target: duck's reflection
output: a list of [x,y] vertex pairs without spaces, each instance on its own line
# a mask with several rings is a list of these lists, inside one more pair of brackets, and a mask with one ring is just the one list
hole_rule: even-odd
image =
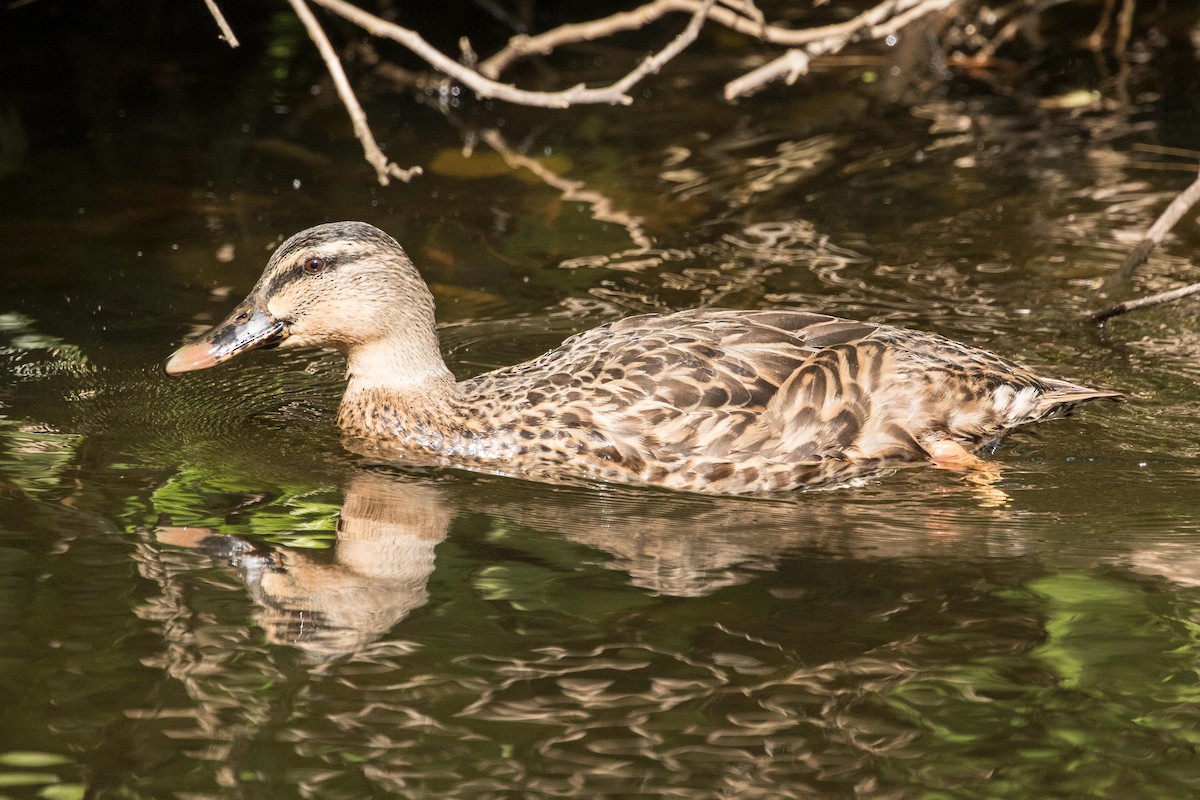
[[380,637],[415,609],[428,602],[428,582],[435,566],[435,546],[444,539],[454,514],[439,491],[429,486],[400,482],[380,473],[365,472],[354,475],[347,484],[336,544],[331,551],[310,551],[273,546],[200,528],[158,527],[159,542],[197,548],[240,567],[252,599],[260,609],[256,617],[272,641],[296,645],[319,659],[357,651]]
[[811,547],[836,556],[892,558],[946,553],[947,548],[994,554],[998,545],[1008,557],[1021,548],[1019,537],[953,536],[969,525],[977,535],[988,528],[980,513],[1008,515],[1006,509],[977,509],[966,517],[952,510],[923,507],[919,516],[902,518],[884,503],[865,513],[862,503],[847,509],[838,497],[813,495],[808,503],[782,503],[625,490],[544,489],[536,492],[504,490],[515,482],[434,485],[379,471],[365,470],[353,474],[347,482],[336,543],[331,550],[315,551],[278,546],[205,528],[160,526],[156,531],[158,542],[198,549],[238,567],[258,609],[257,618],[271,641],[296,646],[320,660],[363,650],[428,601],[428,583],[435,566],[435,551],[459,511],[478,510],[524,527],[556,533],[611,556],[609,565],[626,573],[634,585],[651,592],[679,597],[703,596],[773,568],[783,550]]

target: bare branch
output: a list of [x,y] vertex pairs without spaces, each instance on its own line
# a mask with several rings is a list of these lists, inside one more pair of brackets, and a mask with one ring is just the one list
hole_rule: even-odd
[[[810,28],[792,29],[766,24],[753,5],[742,2],[732,2],[712,8],[707,14],[711,20],[732,30],[774,44],[796,48],[818,43],[820,47],[808,48],[810,55],[834,52],[850,42],[882,38],[921,16],[953,5],[958,0],[887,0],[842,23]],[[590,41],[624,31],[640,28],[672,12],[695,12],[704,4],[699,0],[654,0],[636,9],[587,22],[564,25],[535,36],[517,35],[500,51],[480,64],[479,71],[494,79],[514,61],[533,54],[545,55],[562,45],[583,41]],[[738,6],[747,13],[738,13],[729,6]]]
[[790,86],[802,75],[807,74],[811,58],[805,49],[790,49],[777,58],[726,84],[724,94],[725,100],[733,100],[745,95],[785,74],[785,82]]
[[[947,8],[960,0],[884,0],[844,23],[794,30],[768,24],[754,0],[650,0],[641,7],[582,24],[565,25],[537,36],[515,36],[499,53],[477,65],[469,41],[459,40],[464,60],[456,60],[429,44],[419,33],[363,10],[349,0],[310,0],[373,35],[396,42],[424,60],[435,71],[473,91],[479,96],[532,107],[561,108],[582,104],[631,104],[630,89],[647,76],[657,72],[695,41],[709,18],[735,31],[773,43],[787,45],[792,49],[726,85],[725,97],[732,100],[782,76],[791,84],[807,72],[813,57],[836,52],[853,42],[885,38],[924,15]],[[687,26],[667,44],[610,85],[595,88],[580,84],[561,91],[530,91],[495,79],[508,64],[531,53],[546,53],[563,44],[593,39],[646,25],[673,11],[692,14]],[[377,145],[338,58],[306,0],[288,0],[321,53],[369,161],[384,185],[391,176],[408,181],[419,169],[403,170],[387,160]],[[215,0],[206,0],[214,10]]]
[[237,48],[240,44],[217,4],[215,0],[205,0],[207,7],[217,24],[221,32],[221,37],[228,43],[231,48]]
[[716,0],[704,0],[694,13],[687,27],[659,52],[643,60],[636,68],[614,84],[613,88],[624,93],[647,75],[656,73],[668,62],[680,53],[697,38],[707,16]]
[[1104,284],[1103,291],[1108,292],[1127,280],[1135,269],[1147,260],[1149,255],[1181,217],[1200,199],[1200,174],[1195,181],[1176,197],[1158,218],[1118,269]]
[[1200,294],[1200,283],[1193,284],[1153,295],[1119,303],[1107,309],[1095,313],[1090,316],[1091,321],[1097,323],[1103,323],[1109,318],[1135,310],[1161,305],[1187,297],[1194,294]]
[[695,39],[714,0],[693,3],[693,20],[685,30],[658,53],[646,59],[627,75],[609,87],[589,88],[580,84],[564,91],[546,92],[525,90],[493,80],[478,71],[465,67],[436,49],[415,32],[362,10],[344,0],[312,0],[317,4],[352,22],[370,33],[399,43],[423,59],[437,70],[466,86],[482,98],[495,98],[518,104],[539,107],[562,108],[577,104],[594,104],[601,103],[629,105],[633,100],[625,92],[649,73],[655,72]]
[[[503,49],[479,64],[479,73],[494,80],[511,63],[532,54],[546,55],[561,45],[585,41],[591,41],[628,30],[639,29],[673,11],[683,11],[695,13],[706,4],[695,0],[656,0],[629,12],[620,12],[607,17],[583,23],[567,24],[535,36],[521,35],[514,36]],[[710,17],[728,26],[733,19],[752,21],[723,7],[714,7],[707,13]]]
[[[725,100],[734,100],[781,76],[785,76],[785,82],[790,86],[802,75],[807,73],[811,58],[836,53],[851,42],[879,40],[895,33],[919,18],[952,5],[957,0],[892,0],[875,6],[849,22],[854,24],[844,23],[837,26],[825,26],[824,30],[830,31],[826,36],[809,41],[804,47],[791,49],[775,59],[728,83],[724,91]],[[823,29],[809,29],[810,32]]]
[[375,169],[380,185],[387,185],[392,177],[407,183],[414,176],[423,172],[419,166],[405,169],[388,160],[376,142],[368,124],[366,115],[357,99],[336,53],[316,18],[303,0],[288,0],[294,11],[304,25],[309,36],[317,47],[335,84],[339,95],[351,119],[355,133],[363,147],[365,158]]

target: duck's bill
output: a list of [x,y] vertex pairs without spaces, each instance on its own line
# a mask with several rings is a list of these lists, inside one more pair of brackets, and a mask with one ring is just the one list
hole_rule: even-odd
[[228,319],[214,327],[199,338],[179,348],[165,363],[165,371],[170,375],[208,368],[228,360],[245,351],[274,346],[287,337],[286,325],[269,314],[266,309],[256,303],[246,301],[232,312]]

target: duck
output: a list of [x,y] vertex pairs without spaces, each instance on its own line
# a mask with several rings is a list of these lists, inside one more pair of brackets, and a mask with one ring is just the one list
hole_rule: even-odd
[[1038,374],[994,353],[941,335],[803,310],[696,309],[630,316],[578,333],[537,358],[458,381],[443,360],[436,328],[434,296],[400,243],[368,222],[348,221],[317,225],[294,235],[277,247],[248,297],[222,322],[177,349],[164,364],[168,376],[206,369],[255,349],[313,347],[337,349],[346,357],[346,389],[335,417],[350,450],[387,458],[558,483],[629,484],[708,494],[737,495],[771,493],[842,483],[898,465],[925,462],[948,469],[971,470],[984,463],[978,453],[1017,427],[1065,416],[1082,403],[1122,395]]

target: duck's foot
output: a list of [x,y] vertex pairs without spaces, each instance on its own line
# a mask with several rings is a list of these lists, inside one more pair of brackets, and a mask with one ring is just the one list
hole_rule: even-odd
[[959,444],[951,439],[940,439],[921,443],[932,463],[939,468],[959,471],[976,470],[988,464]]
[[1001,469],[998,464],[981,459],[953,440],[943,439],[922,443],[930,459],[936,467],[964,473],[964,480],[973,485],[985,507],[995,507],[1005,505],[1012,499],[995,485],[1001,479]]

